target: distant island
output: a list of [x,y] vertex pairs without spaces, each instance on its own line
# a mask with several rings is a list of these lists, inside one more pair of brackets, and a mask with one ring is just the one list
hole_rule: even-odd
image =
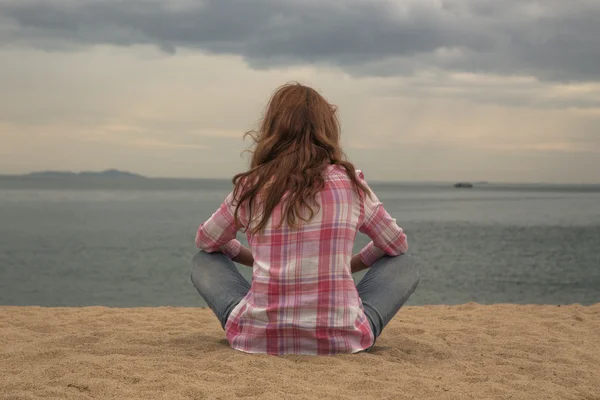
[[74,177],[91,178],[146,178],[145,176],[125,171],[121,171],[116,169],[108,169],[100,172],[86,171],[79,172],[65,171],[38,171],[23,175],[27,177],[42,178],[70,178]]

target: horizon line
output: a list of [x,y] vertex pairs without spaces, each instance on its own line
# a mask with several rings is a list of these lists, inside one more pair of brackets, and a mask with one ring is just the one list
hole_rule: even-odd
[[[589,182],[580,182],[576,183],[539,181],[535,182],[531,181],[523,182],[495,181],[485,180],[459,180],[453,181],[447,180],[393,180],[369,179],[369,182],[385,184],[402,183],[448,184],[465,183],[471,183],[475,185],[549,185],[572,186],[599,186],[600,182],[593,183]],[[158,180],[162,179],[167,180],[205,180],[230,181],[232,178],[218,177],[181,177],[171,176],[163,177],[149,176],[125,170],[121,170],[114,168],[109,168],[98,171],[88,170],[75,171],[69,170],[40,170],[17,174],[6,174],[0,173],[0,177],[26,177],[33,174],[54,173],[77,174],[87,173],[98,174],[110,171],[115,172],[134,175],[129,179],[141,178]]]

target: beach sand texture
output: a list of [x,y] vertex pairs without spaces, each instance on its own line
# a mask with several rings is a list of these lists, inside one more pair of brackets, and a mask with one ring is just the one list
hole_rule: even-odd
[[372,353],[317,357],[251,355],[232,350],[228,345],[220,326],[209,310],[197,308],[145,308],[123,309],[97,307],[83,308],[0,307],[0,399],[60,398],[65,399],[231,399],[239,398],[286,399],[600,399],[600,304],[589,306],[538,306],[465,304],[458,306],[405,307],[384,331]]

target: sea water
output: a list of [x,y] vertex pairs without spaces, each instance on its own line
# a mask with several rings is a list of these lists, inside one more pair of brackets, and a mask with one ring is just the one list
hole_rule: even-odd
[[[197,227],[215,211],[231,188],[230,182],[222,180],[116,179],[41,179],[0,177],[0,305],[79,306],[99,305],[123,307],[142,306],[205,306],[189,280],[190,261],[195,253],[194,238]],[[588,304],[600,301],[600,186],[494,185],[477,185],[472,189],[456,189],[450,184],[412,183],[370,183],[389,212],[406,231],[411,252],[420,262],[421,282],[409,304],[503,303]],[[357,252],[369,239],[359,234],[354,248]],[[243,275],[250,279],[251,269],[240,266]],[[358,281],[365,273],[358,273],[353,277]],[[237,236],[246,244],[244,234]]]

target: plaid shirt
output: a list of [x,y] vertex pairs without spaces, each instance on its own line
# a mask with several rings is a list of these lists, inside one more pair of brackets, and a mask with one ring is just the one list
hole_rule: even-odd
[[[290,228],[284,223],[280,228],[276,228],[282,217],[282,209],[279,204],[273,212],[263,233],[246,236],[254,258],[253,275],[250,291],[232,311],[225,326],[226,336],[232,348],[250,353],[325,355],[337,353],[353,353],[369,348],[374,342],[373,333],[355,286],[350,269],[353,245],[357,230],[373,239],[360,252],[361,259],[369,267],[385,254],[398,255],[407,251],[407,237],[374,194],[361,200],[343,168],[331,166],[327,170],[324,189],[316,196],[321,209],[310,222],[304,222],[297,228]],[[219,209],[197,231],[196,246],[207,252],[221,252],[233,259],[239,252],[241,244],[236,238],[237,228],[234,223],[233,196],[231,192]],[[247,212],[240,207],[240,223],[247,227]],[[362,172],[357,170],[357,177],[366,185]]]

